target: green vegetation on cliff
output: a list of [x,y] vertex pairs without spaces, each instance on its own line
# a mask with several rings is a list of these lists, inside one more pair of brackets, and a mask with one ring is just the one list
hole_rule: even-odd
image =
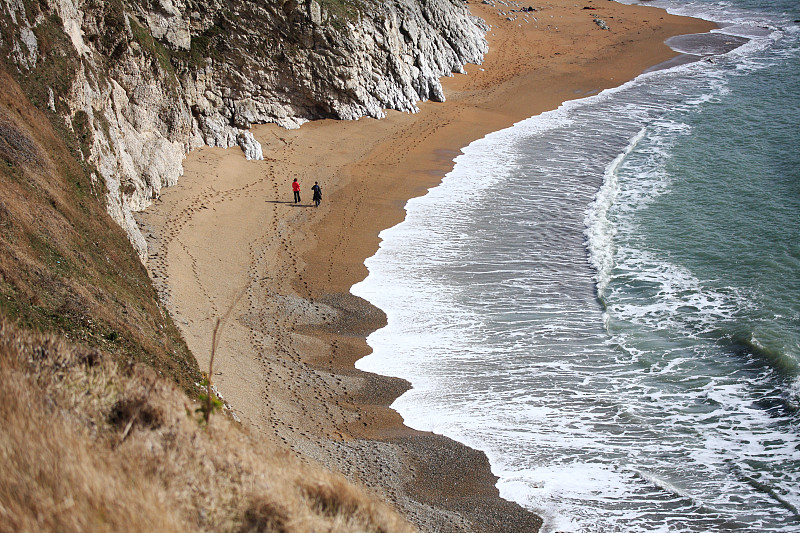
[[142,362],[167,375],[186,391],[192,391],[201,377],[196,362],[161,304],[142,264],[133,250],[125,233],[106,212],[102,185],[89,175],[90,167],[76,158],[90,133],[85,113],[73,116],[71,132],[62,121],[54,120],[59,129],[53,128],[48,117],[55,118],[53,114],[30,105],[16,82],[3,72],[0,99],[0,207],[0,312],[11,321],[26,329],[57,334],[76,342],[107,351],[123,363]]

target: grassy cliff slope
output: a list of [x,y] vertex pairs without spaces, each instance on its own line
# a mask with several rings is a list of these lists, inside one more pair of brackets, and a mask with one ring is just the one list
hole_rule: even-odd
[[279,446],[255,440],[224,415],[213,416],[209,428],[200,424],[194,408],[201,372],[156,294],[124,231],[106,214],[102,187],[79,159],[80,128],[66,129],[58,118],[33,106],[12,77],[0,69],[0,322],[0,388],[5,392],[0,409],[0,531],[282,531],[406,531],[414,529],[380,501],[335,474],[306,463]]

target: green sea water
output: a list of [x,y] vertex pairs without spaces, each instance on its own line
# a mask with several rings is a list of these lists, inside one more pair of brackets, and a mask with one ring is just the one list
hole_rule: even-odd
[[411,427],[441,433],[487,453],[502,495],[544,516],[545,531],[614,532],[800,531],[800,149],[800,5],[789,0],[654,0],[646,4],[716,21],[721,27],[714,39],[690,38],[673,42],[678,51],[697,54],[695,63],[649,73],[621,87],[561,107],[470,144],[441,185],[407,204],[407,221],[382,233],[381,251],[367,261],[370,276],[352,290],[387,312],[388,325],[368,338],[374,353],[357,364],[362,369],[407,378],[414,387],[393,404]]

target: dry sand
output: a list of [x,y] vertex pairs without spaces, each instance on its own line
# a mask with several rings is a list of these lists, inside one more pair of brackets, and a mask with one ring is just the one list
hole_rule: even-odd
[[[214,321],[235,304],[230,320],[225,323],[212,378],[236,414],[259,435],[285,443],[300,453],[367,485],[391,501],[424,530],[533,531],[539,518],[499,498],[486,457],[446,438],[410,430],[388,405],[409,386],[402,381],[355,371],[354,362],[369,352],[365,336],[385,323],[383,313],[349,293],[349,288],[367,275],[363,262],[377,250],[379,231],[402,221],[406,200],[423,194],[449,171],[460,148],[488,133],[558,106],[562,102],[616,86],[674,55],[662,42],[671,35],[709,31],[711,23],[669,15],[658,9],[601,1],[554,0],[532,4],[536,12],[499,14],[511,9],[499,4],[494,7],[470,0],[469,8],[492,27],[487,35],[491,48],[482,66],[467,65],[467,74],[444,79],[446,103],[421,103],[419,114],[388,112],[385,120],[315,121],[292,131],[265,124],[252,130],[264,149],[265,161],[246,161],[239,149],[200,149],[187,156],[184,177],[139,218],[152,247],[148,268],[201,367],[207,369]],[[313,207],[310,188],[316,180],[323,186],[324,198],[320,208]],[[292,203],[291,179],[301,181],[303,203]],[[593,17],[604,19],[611,31],[601,30]]]

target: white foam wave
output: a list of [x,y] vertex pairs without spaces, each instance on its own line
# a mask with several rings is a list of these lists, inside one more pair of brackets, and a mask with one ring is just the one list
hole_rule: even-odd
[[[780,13],[773,10],[761,10],[754,8],[746,9],[730,1],[695,1],[655,0],[647,4],[664,9],[673,14],[698,18],[714,22],[723,27],[718,31],[726,31],[729,27],[731,33],[736,35],[740,32],[744,33],[742,37],[764,37],[765,30],[769,31],[778,28],[791,28],[793,23],[791,13]],[[615,0],[626,4],[639,3],[641,0]]]
[[631,140],[623,152],[617,156],[605,170],[603,183],[585,217],[586,235],[590,263],[596,270],[597,291],[600,298],[604,298],[606,288],[611,278],[611,272],[614,265],[614,237],[617,227],[608,219],[608,211],[614,203],[618,192],[618,170],[627,155],[631,153],[645,136],[648,128],[642,128]]

